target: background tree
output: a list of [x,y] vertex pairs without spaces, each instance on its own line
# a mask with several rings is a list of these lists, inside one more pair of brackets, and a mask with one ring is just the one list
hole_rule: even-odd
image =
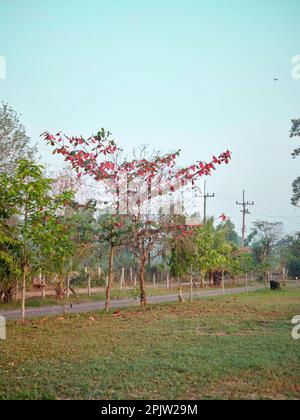
[[[293,191],[293,195],[291,201],[291,203],[295,206],[299,206],[300,200],[300,177],[299,177],[294,180],[294,181],[292,185]],[[293,120],[292,121],[292,126],[290,132],[290,137],[292,138],[296,137],[300,137],[300,119],[295,119]],[[295,149],[294,150],[292,154],[293,158],[295,158],[300,155],[300,147],[299,147]]]
[[265,281],[267,280],[267,273],[273,269],[276,265],[276,245],[277,245],[281,235],[282,223],[278,222],[273,223],[266,221],[256,221],[252,230],[251,234],[248,236],[247,241],[248,245],[250,245],[253,253],[254,261],[256,265],[257,269],[264,277]]
[[224,231],[225,239],[225,240],[233,245],[238,246],[240,246],[241,242],[241,239],[236,231],[235,226],[230,219],[228,219],[221,223],[216,227],[216,231]]
[[232,278],[234,286],[236,282],[236,277],[243,274],[244,275],[254,270],[254,265],[253,254],[249,252],[250,253],[246,253],[242,251],[234,249],[229,258],[228,270]]
[[287,270],[290,277],[296,277],[300,278],[300,232],[298,232],[292,236],[288,235],[281,240],[278,245],[280,257]]
[[[34,247],[34,251],[32,257],[32,265],[36,267],[40,270],[54,278],[55,289],[57,298],[62,300],[65,296],[65,289],[66,277],[73,270],[72,257],[78,258],[80,243],[76,239],[76,233],[71,217],[65,217],[61,215],[53,214],[48,215],[43,218],[38,218],[33,225],[31,234]],[[33,263],[36,259],[36,264]]]
[[[190,274],[192,282],[193,276],[192,278],[193,271],[195,264],[195,258],[194,233],[194,229],[189,229],[188,232],[185,228],[182,234],[182,229],[179,233],[175,232],[176,236],[171,239],[172,244],[171,247],[171,252],[169,264],[170,268],[170,272],[172,276],[178,279],[179,283],[179,299],[183,301],[181,284],[183,278],[189,274]],[[193,286],[191,283],[191,287]]]
[[195,256],[197,265],[201,273],[200,282],[200,286],[204,288],[206,275],[210,272],[211,273],[210,284],[212,287],[213,283],[213,272],[225,269],[228,264],[228,259],[232,248],[230,244],[226,239],[227,230],[219,228],[215,229],[213,218],[210,218],[197,230],[195,242]]
[[32,160],[36,152],[36,148],[30,144],[30,140],[26,133],[24,126],[20,123],[19,116],[7,103],[2,103],[0,106],[0,173],[6,172],[10,173],[16,169],[18,160],[23,159],[27,159]]

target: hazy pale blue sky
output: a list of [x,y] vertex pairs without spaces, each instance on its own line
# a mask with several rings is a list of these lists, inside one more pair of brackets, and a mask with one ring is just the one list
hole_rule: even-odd
[[[289,232],[299,229],[300,213],[289,204],[292,180],[299,174],[299,161],[293,161],[290,156],[293,144],[288,135],[291,118],[300,117],[300,82],[291,77],[292,57],[300,54],[300,0],[202,0],[154,0],[150,1],[124,0],[0,0],[0,55],[5,57],[7,65],[7,80],[0,80],[0,100],[7,101],[22,114],[22,120],[34,142],[39,141],[40,132],[62,130],[70,134],[90,134],[102,126],[112,131],[123,147],[129,149],[141,143],[148,143],[164,151],[176,148],[182,148],[182,163],[188,163],[194,160],[208,160],[213,153],[217,154],[228,148],[233,152],[233,160],[229,167],[221,168],[207,181],[209,190],[216,193],[216,198],[209,201],[209,212],[218,215],[223,212],[230,215],[240,230],[241,218],[235,200],[241,200],[242,188],[246,189],[248,199],[256,201],[253,213],[248,219],[249,223],[259,218],[282,221]],[[44,162],[59,166],[62,161],[53,158],[42,144],[40,150]],[[272,78],[276,76],[279,80],[276,84]]]

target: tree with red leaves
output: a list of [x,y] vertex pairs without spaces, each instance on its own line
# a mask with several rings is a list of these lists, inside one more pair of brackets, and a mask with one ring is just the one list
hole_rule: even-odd
[[[151,160],[145,158],[129,161],[120,159],[121,150],[111,137],[111,133],[102,128],[97,134],[86,139],[82,137],[71,137],[64,135],[60,132],[55,135],[46,132],[42,134],[47,143],[54,148],[53,154],[61,154],[76,172],[78,177],[88,176],[106,186],[112,195],[114,204],[113,217],[104,236],[111,246],[109,265],[109,283],[107,289],[106,310],[109,306],[109,295],[113,274],[114,247],[121,242],[120,237],[128,234],[128,229],[122,229],[121,225],[124,226],[124,214],[134,215],[134,221],[135,231],[133,236],[138,245],[136,249],[140,249],[141,263],[140,275],[141,295],[141,303],[146,302],[143,284],[143,273],[144,261],[154,244],[156,238],[165,230],[161,226],[155,227],[156,221],[151,219],[150,211],[146,218],[141,217],[142,206],[145,202],[150,203],[157,197],[172,193],[189,184],[193,185],[201,176],[210,176],[219,164],[228,164],[231,158],[231,154],[228,150],[217,157],[214,155],[210,163],[199,161],[194,164],[184,168],[177,167],[177,159],[180,155],[180,150],[174,153],[154,156]],[[117,240],[114,239],[118,230]]]

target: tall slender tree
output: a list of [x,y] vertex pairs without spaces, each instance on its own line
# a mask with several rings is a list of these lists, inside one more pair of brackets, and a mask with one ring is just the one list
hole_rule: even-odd
[[27,159],[32,160],[36,152],[36,148],[31,145],[29,137],[26,134],[25,127],[20,122],[20,117],[17,112],[14,111],[13,108],[6,103],[2,103],[0,106],[0,173],[6,172],[11,173],[16,169],[18,160],[23,159]]
[[16,225],[18,229],[20,237],[20,267],[22,279],[22,300],[21,311],[22,321],[25,317],[26,281],[31,269],[32,253],[36,247],[34,234],[36,226],[41,223],[46,224],[66,202],[72,198],[72,195],[67,192],[60,195],[51,195],[51,186],[52,180],[43,176],[44,167],[40,165],[36,165],[28,160],[20,160],[15,172],[11,177],[4,173],[0,177],[0,190],[5,191],[6,201],[8,208],[6,211],[17,216]]

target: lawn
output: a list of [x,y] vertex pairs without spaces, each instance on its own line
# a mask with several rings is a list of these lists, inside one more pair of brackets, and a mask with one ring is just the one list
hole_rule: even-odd
[[300,395],[300,342],[291,338],[291,318],[300,314],[300,290],[286,290],[279,292],[263,290],[246,295],[209,298],[181,304],[176,303],[150,306],[145,309],[124,309],[120,317],[102,313],[74,315],[29,321],[24,324],[17,322],[8,322],[7,341],[0,341],[0,399],[71,399],[243,399],[298,399]]

